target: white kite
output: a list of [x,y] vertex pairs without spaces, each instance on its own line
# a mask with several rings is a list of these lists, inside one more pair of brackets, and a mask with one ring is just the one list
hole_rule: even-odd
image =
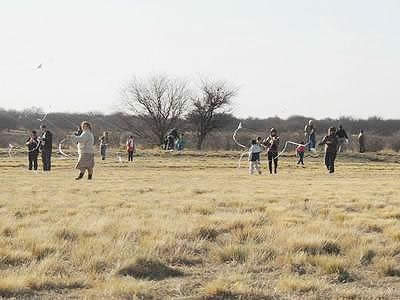
[[242,148],[246,149],[241,153],[238,164],[238,168],[242,167],[241,166],[241,160],[242,160],[244,156],[248,154],[249,148],[242,144],[237,141],[236,136],[239,130],[243,128],[242,125],[241,121],[238,125],[237,129],[234,131],[233,135],[233,139],[236,144]]
[[58,152],[65,157],[70,157],[68,154],[64,153],[62,149],[62,145],[65,141],[65,139],[61,140],[58,146]]

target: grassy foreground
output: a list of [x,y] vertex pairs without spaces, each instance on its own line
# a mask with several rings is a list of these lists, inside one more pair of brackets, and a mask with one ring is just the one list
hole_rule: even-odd
[[0,297],[34,298],[145,299],[359,299],[400,299],[400,167],[395,156],[370,160],[358,157],[339,157],[335,176],[327,175],[320,158],[308,159],[306,169],[296,168],[294,158],[283,158],[278,175],[249,176],[246,163],[237,170],[237,152],[206,155],[191,153],[183,155],[155,153],[139,156],[134,164],[120,163],[112,156],[106,163],[97,159],[94,180],[75,182],[74,160],[55,158],[51,174],[31,173],[25,170],[25,157],[0,158]]

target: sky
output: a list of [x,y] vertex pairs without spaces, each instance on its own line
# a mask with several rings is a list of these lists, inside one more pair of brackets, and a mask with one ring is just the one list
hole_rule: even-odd
[[[317,118],[348,116],[359,118],[378,116],[385,118],[400,118],[400,0],[279,0],[33,0],[0,0],[0,107],[18,110],[35,106],[48,111],[83,112],[93,111],[109,113],[121,108],[120,89],[134,76],[145,78],[159,73],[196,82],[201,78],[223,79],[240,89],[234,103],[233,113],[239,117],[263,117],[301,115]],[[41,63],[43,68],[35,69]]]

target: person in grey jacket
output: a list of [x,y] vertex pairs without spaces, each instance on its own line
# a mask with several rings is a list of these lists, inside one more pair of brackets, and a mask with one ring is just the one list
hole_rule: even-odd
[[71,135],[72,142],[77,142],[78,151],[79,157],[78,162],[75,168],[81,170],[76,180],[82,179],[87,169],[88,172],[88,180],[91,180],[93,175],[93,169],[95,164],[94,159],[94,152],[93,148],[94,142],[94,137],[92,133],[92,128],[89,122],[85,121],[82,124],[82,132],[80,136]]

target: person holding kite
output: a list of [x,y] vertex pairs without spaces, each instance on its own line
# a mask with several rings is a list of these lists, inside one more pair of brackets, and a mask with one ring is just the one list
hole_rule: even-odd
[[280,137],[278,136],[277,131],[274,127],[270,131],[270,135],[263,141],[263,145],[267,148],[268,166],[270,174],[273,174],[273,168],[272,168],[274,165],[274,174],[277,174],[278,162],[278,150],[280,141]]
[[77,166],[76,164],[76,169],[81,170],[76,180],[82,179],[87,169],[88,172],[88,180],[91,180],[93,175],[93,169],[95,164],[94,159],[94,152],[93,148],[94,142],[94,137],[92,132],[92,128],[90,122],[84,121],[81,126],[82,128],[82,132],[80,136],[71,135],[72,142],[78,143],[78,152],[79,156]]
[[26,143],[27,148],[28,146],[28,154],[29,170],[34,170],[35,172],[38,168],[38,161],[39,149],[40,143],[38,139],[37,132],[34,130],[32,130],[31,135],[27,140]]

